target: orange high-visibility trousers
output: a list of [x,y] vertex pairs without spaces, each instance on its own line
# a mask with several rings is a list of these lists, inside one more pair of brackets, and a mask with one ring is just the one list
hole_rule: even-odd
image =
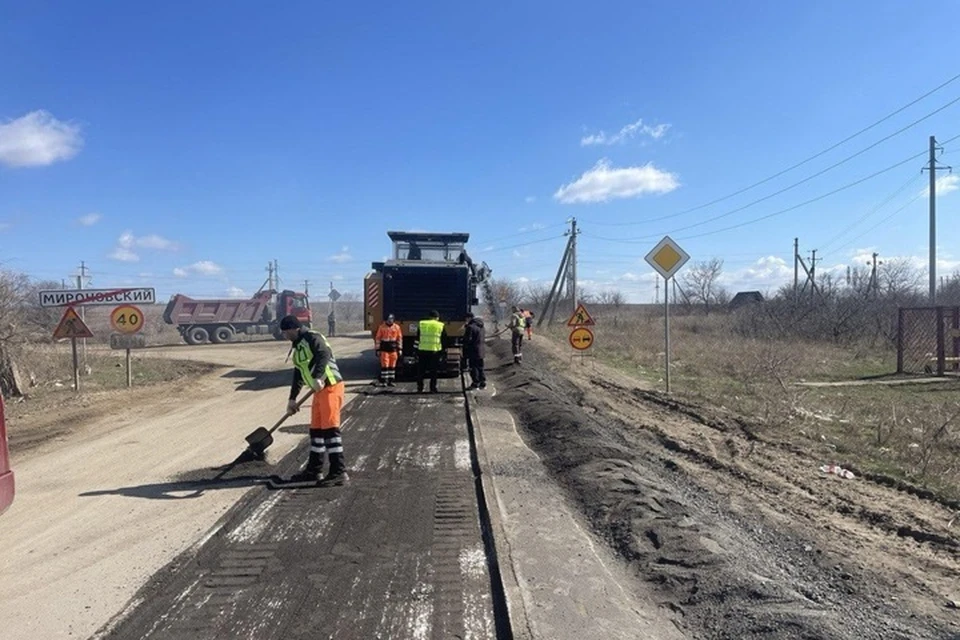
[[395,368],[398,360],[398,352],[390,352],[380,351],[379,355],[380,363],[382,369],[391,369]]
[[344,385],[342,381],[332,385],[324,386],[321,390],[315,393],[312,400],[311,417],[311,429],[331,429],[340,427],[341,411],[344,400]]

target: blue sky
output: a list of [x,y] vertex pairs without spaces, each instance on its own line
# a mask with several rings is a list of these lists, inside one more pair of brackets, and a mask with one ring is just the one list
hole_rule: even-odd
[[[926,270],[928,233],[922,157],[806,206],[789,209],[925,151],[931,134],[943,142],[960,135],[960,102],[937,111],[960,96],[960,78],[831,152],[749,191],[688,212],[747,187],[826,149],[960,74],[950,52],[949,27],[960,19],[960,4],[893,2],[614,2],[424,3],[261,3],[247,2],[0,2],[0,260],[4,267],[55,281],[75,276],[81,259],[91,268],[91,287],[154,286],[161,300],[177,291],[199,296],[253,293],[265,279],[267,262],[277,258],[284,286],[300,289],[307,279],[316,298],[332,283],[342,292],[360,292],[363,274],[389,251],[388,228],[471,232],[471,254],[492,266],[495,276],[532,283],[552,282],[563,250],[568,219],[579,220],[579,276],[588,290],[619,290],[633,302],[652,301],[656,275],[642,259],[664,234],[670,234],[696,261],[722,258],[728,288],[771,290],[793,278],[792,239],[799,237],[802,256],[817,248],[821,270],[863,265],[874,250],[882,260],[910,259]],[[947,276],[959,267],[956,178],[944,177],[938,206],[939,272]],[[774,195],[880,141],[923,117],[922,122],[813,179]],[[959,139],[946,143],[942,163],[960,165]]]

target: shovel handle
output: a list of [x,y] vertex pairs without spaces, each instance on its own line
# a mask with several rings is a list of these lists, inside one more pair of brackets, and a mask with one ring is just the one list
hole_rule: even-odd
[[[283,424],[292,414],[286,413],[267,431],[271,434]],[[296,403],[298,408],[302,406],[307,399],[311,397],[315,392],[311,389]]]

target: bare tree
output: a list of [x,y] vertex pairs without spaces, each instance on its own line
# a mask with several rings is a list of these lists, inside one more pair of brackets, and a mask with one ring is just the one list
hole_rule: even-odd
[[523,298],[524,304],[535,309],[540,310],[544,308],[551,289],[549,285],[541,283],[542,284],[530,284],[526,287]]
[[899,298],[916,292],[922,285],[925,274],[907,259],[896,258],[894,259],[886,260],[882,266],[878,268],[878,282],[885,296]]
[[599,303],[608,307],[612,307],[614,314],[614,325],[617,326],[619,322],[619,317],[622,306],[626,303],[626,297],[618,290],[608,291],[602,291],[597,297]]
[[[39,303],[38,290],[60,288],[59,283],[41,282],[33,282],[26,274],[0,270],[0,388],[5,393],[11,395],[20,395],[22,391],[16,363],[23,345],[30,341],[38,331],[51,332],[57,322],[60,309],[40,308]],[[44,337],[50,337],[48,332]]]
[[518,283],[502,279],[492,279],[490,282],[490,289],[496,298],[492,303],[497,304],[502,301],[507,303],[507,305],[516,305],[521,303],[523,296],[523,292],[521,287]]
[[693,301],[704,305],[705,311],[709,314],[711,305],[719,303],[718,296],[723,289],[717,282],[723,270],[723,259],[713,258],[708,261],[697,262],[683,274],[682,281],[688,297]]
[[344,292],[336,303],[338,314],[344,323],[351,326],[361,318],[363,306],[360,302],[360,295],[356,292]]

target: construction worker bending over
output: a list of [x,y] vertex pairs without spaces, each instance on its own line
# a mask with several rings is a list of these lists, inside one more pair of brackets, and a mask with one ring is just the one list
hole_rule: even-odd
[[395,324],[393,314],[389,314],[386,319],[379,327],[375,336],[375,348],[380,360],[381,372],[379,382],[390,387],[395,386],[395,377],[397,361],[402,354],[402,333],[399,325]]
[[418,368],[417,389],[419,393],[423,393],[425,373],[430,372],[430,390],[432,394],[438,392],[438,371],[443,350],[443,341],[446,336],[445,324],[439,320],[439,312],[432,310],[429,314],[429,319],[419,321],[417,346],[418,352]]
[[[340,416],[344,398],[344,383],[332,350],[326,338],[318,332],[304,329],[296,317],[288,315],[281,320],[280,328],[284,337],[292,342],[292,353],[294,369],[287,410],[290,415],[298,411],[296,398],[304,384],[314,391],[311,414],[309,458],[306,467],[290,479],[296,482],[318,482],[319,486],[342,486],[348,479],[344,458],[340,426]],[[323,464],[324,452],[329,456],[329,472],[320,480]]]
[[526,325],[526,321],[519,307],[513,305],[512,310],[512,314],[508,325],[511,331],[511,345],[515,365],[522,363],[522,344]]

